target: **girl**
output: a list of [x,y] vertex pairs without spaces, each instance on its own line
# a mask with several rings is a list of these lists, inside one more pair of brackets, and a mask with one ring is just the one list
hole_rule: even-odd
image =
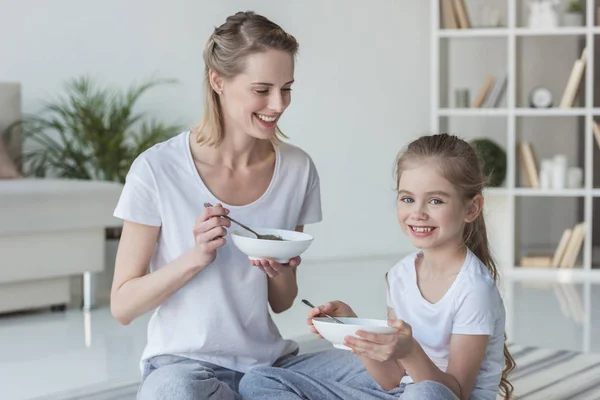
[[[271,365],[281,357],[297,351],[297,343],[282,339],[270,316],[269,308],[278,313],[290,308],[297,293],[295,268],[301,263],[298,257],[283,265],[267,260],[252,262],[229,242],[226,236],[230,222],[221,216],[229,214],[251,226],[303,230],[303,224],[321,221],[319,177],[311,158],[299,148],[282,142],[277,123],[290,103],[297,41],[272,21],[251,12],[241,12],[229,17],[211,36],[204,51],[205,71],[205,111],[201,125],[192,132],[185,132],[151,148],[139,156],[133,164],[114,214],[124,220],[111,297],[111,312],[124,325],[148,311],[154,310],[148,326],[147,344],[141,362],[143,379],[139,392],[139,399],[238,399],[237,387],[243,373],[255,366]],[[204,209],[205,202],[218,205]]]
[[[505,312],[502,300],[495,284],[498,273],[489,251],[484,219],[482,213],[485,178],[475,150],[466,142],[448,134],[421,137],[410,144],[397,160],[398,220],[404,232],[419,250],[400,261],[387,273],[389,325],[398,329],[394,334],[375,334],[357,331],[358,338],[347,336],[344,342],[358,357],[342,350],[334,350],[314,355],[306,355],[285,370],[273,368],[258,368],[243,379],[241,392],[249,398],[294,399],[300,398],[373,399],[399,398],[406,399],[470,399],[495,400],[500,389],[505,399],[511,398],[513,388],[506,378],[515,365],[504,343]],[[335,316],[357,316],[347,304],[337,301],[310,310],[308,322],[313,332],[318,333],[310,321],[322,312]]]

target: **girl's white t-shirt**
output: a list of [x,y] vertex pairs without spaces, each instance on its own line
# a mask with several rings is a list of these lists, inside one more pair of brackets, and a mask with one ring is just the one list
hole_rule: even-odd
[[[184,132],[145,151],[132,164],[114,214],[118,218],[161,228],[155,251],[150,263],[150,271],[157,271],[194,246],[193,228],[196,219],[201,213],[205,202],[216,203],[220,202],[231,211],[231,216],[252,227],[275,228],[293,230],[299,225],[319,222],[322,218],[319,177],[311,158],[302,150],[285,142],[275,147],[276,161],[273,177],[267,190],[259,199],[249,205],[233,206],[225,204],[214,196],[204,184],[194,164],[189,146],[190,132]],[[297,343],[282,338],[270,315],[268,301],[268,276],[250,263],[249,258],[235,247],[228,234],[226,245],[218,250],[216,260],[155,309],[148,325],[147,344],[142,356],[142,361],[158,355],[169,354],[208,362],[246,373],[251,367],[271,365],[278,358],[297,350]]]
[[[463,266],[443,298],[432,304],[423,297],[418,286],[415,262],[421,251],[414,252],[392,267],[388,274],[389,291],[388,296],[388,306],[394,309],[396,317],[408,323],[412,328],[413,336],[429,357],[444,373],[448,366],[451,334],[476,335],[490,335],[485,357],[480,369],[471,398],[495,400],[498,393],[501,376],[505,361],[503,352],[504,346],[505,310],[503,302],[495,283],[486,266],[475,254],[468,250]],[[409,370],[408,375],[403,378],[403,382],[411,382]]]

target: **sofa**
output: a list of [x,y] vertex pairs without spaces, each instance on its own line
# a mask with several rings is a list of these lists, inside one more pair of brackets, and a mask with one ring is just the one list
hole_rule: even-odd
[[[83,282],[83,289],[76,288],[75,292],[83,292],[84,307],[89,308],[94,305],[94,276],[105,269],[105,228],[118,226],[122,223],[111,215],[122,189],[121,183],[58,179],[35,179],[22,177],[16,161],[21,150],[21,140],[16,130],[9,141],[0,140],[0,313],[51,306],[62,308],[71,302],[73,295],[72,282]],[[8,125],[20,119],[20,85],[16,83],[0,83],[0,133],[5,132]],[[73,278],[83,276],[83,280]]]
[[118,226],[120,222],[111,215],[121,191],[121,185],[112,182],[40,179],[22,179],[0,180],[0,312],[4,312],[50,306],[63,306],[71,302],[71,276],[84,275],[84,306],[88,308],[93,305],[93,274],[103,272],[105,265],[105,227]]

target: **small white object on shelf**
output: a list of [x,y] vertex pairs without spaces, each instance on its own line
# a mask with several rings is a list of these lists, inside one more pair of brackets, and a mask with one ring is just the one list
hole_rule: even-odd
[[548,189],[552,188],[553,163],[553,159],[544,159],[541,161],[540,178],[540,185],[541,189]]
[[567,176],[567,184],[568,188],[581,188],[583,184],[583,172],[582,168],[576,167],[571,167],[568,169]]
[[560,154],[554,156],[553,163],[552,188],[557,189],[562,189],[566,187],[566,183],[567,161],[566,156]]
[[528,22],[529,29],[550,29],[558,27],[558,15],[554,7],[559,4],[559,0],[529,0],[528,4],[530,11]]

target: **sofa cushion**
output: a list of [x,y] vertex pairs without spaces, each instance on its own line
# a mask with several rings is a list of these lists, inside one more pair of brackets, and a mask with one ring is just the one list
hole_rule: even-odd
[[22,176],[14,165],[13,161],[8,154],[4,146],[4,142],[0,139],[0,179],[11,179],[18,178],[22,177]]
[[8,235],[91,228],[96,227],[101,228],[121,225],[122,221],[112,216],[113,211],[122,190],[122,184],[114,182],[58,179],[28,179],[0,180],[0,235]]

